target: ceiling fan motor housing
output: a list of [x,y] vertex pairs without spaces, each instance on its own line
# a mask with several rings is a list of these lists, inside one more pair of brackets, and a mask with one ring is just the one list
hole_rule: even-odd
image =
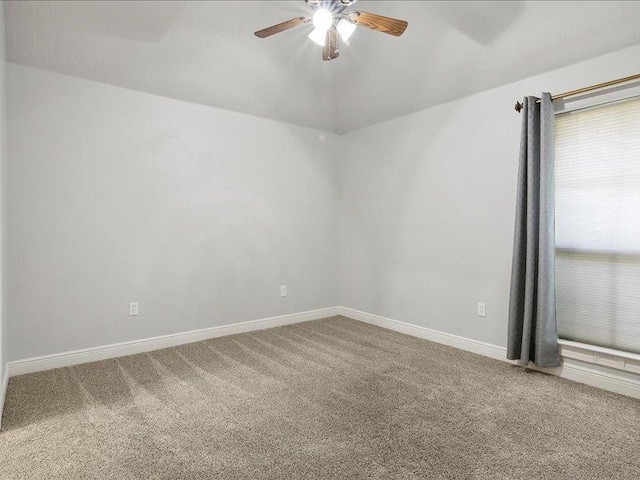
[[320,8],[324,8],[331,11],[337,10],[341,10],[349,6],[354,4],[358,0],[305,0],[308,5],[315,9]]

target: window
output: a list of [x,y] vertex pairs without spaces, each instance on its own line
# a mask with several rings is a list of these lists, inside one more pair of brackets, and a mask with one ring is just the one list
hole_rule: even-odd
[[556,281],[558,329],[561,338],[640,354],[640,98],[627,100],[557,115],[556,120]]

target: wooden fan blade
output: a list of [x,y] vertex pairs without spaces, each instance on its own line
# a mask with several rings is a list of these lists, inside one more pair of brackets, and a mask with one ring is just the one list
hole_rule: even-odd
[[275,34],[309,22],[312,19],[304,17],[299,17],[277,24],[255,32],[254,35],[260,38],[265,38]]
[[358,25],[395,36],[401,36],[407,28],[408,24],[406,21],[364,12],[351,12],[349,15],[349,19]]
[[336,59],[339,55],[339,51],[338,34],[337,30],[334,25],[329,31],[328,29],[325,44],[323,48],[323,60],[326,61]]

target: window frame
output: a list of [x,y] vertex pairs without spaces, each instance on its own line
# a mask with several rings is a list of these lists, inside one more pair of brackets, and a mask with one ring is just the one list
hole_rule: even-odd
[[[621,370],[640,375],[640,354],[568,340],[558,338],[561,357]],[[640,96],[640,82],[629,85],[624,85],[602,92],[594,92],[572,98],[554,100],[555,117],[587,109],[594,108],[613,103],[629,100]]]

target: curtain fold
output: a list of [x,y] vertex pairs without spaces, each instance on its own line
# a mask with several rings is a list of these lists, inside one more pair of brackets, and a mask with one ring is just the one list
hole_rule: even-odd
[[509,314],[507,359],[518,360],[525,367],[531,360],[538,367],[560,366],[559,346],[557,340],[554,261],[555,236],[554,231],[554,107],[549,93],[543,93],[539,104],[536,97],[525,97],[524,102],[518,177],[516,214]]

